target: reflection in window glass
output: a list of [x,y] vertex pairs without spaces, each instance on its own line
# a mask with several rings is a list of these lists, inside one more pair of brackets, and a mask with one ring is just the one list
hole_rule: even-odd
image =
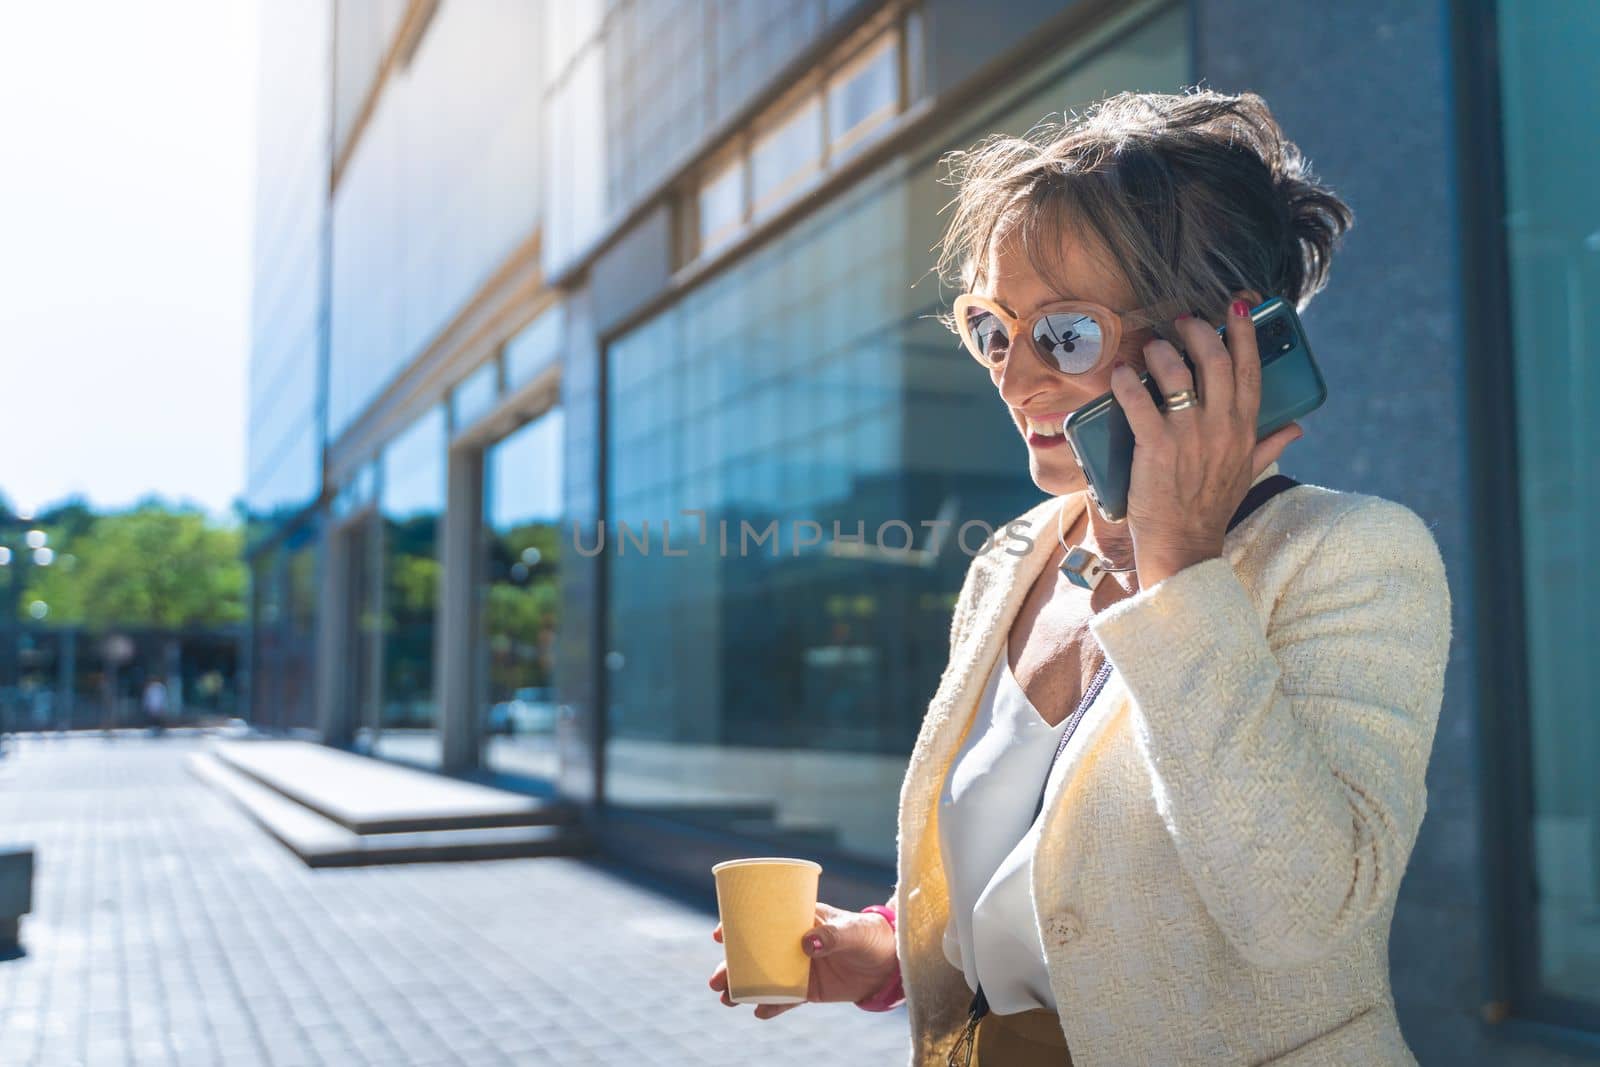
[[251,718],[259,727],[282,730],[315,726],[312,690],[317,601],[317,558],[314,525],[292,532],[280,545],[258,554],[252,562],[252,611]]
[[741,160],[735,159],[709,178],[700,188],[698,201],[700,226],[699,232],[701,251],[708,251],[721,245],[736,232],[743,220],[743,166]]
[[278,668],[281,663],[283,642],[280,621],[283,614],[283,592],[280,582],[279,549],[273,548],[258,553],[251,562],[251,639],[249,710],[251,722],[261,728],[275,728],[281,701],[281,674]]
[[565,330],[565,306],[558,304],[547,309],[526,326],[506,344],[504,355],[507,389],[515,389],[533,378],[556,361],[564,344]]
[[353,612],[349,620],[350,660],[344,682],[343,699],[349,703],[356,749],[364,753],[373,753],[379,734],[382,680],[379,674],[385,635],[382,597],[383,543],[380,513],[374,508],[344,524],[334,535],[343,540],[348,565],[343,593]]
[[758,212],[778,201],[795,186],[818,169],[821,157],[822,113],[819,99],[814,95],[786,117],[780,125],[757,140],[750,153],[753,210]]
[[560,596],[562,413],[557,407],[489,448],[485,457],[485,561],[479,670],[484,701],[485,762],[495,771],[553,783],[559,768],[555,738],[557,705],[554,673]]
[[[1022,132],[1047,113],[1123,88],[1171,88],[1187,75],[1186,17],[1180,8],[1146,23],[1123,41],[1046,84],[1014,111],[951,130],[945,143],[903,155],[607,346],[606,545],[606,803],[763,837],[776,849],[841,854],[888,864],[894,862],[896,801],[909,751],[948,656],[949,615],[972,556],[949,539],[944,552],[924,554],[932,531],[923,522],[1002,524],[1039,500],[1025,452],[989,380],[930,315],[937,294],[910,286],[928,266],[911,253],[935,245],[940,227],[936,149],[966,144],[974,129]],[[894,520],[909,524],[916,552],[904,552]]]
[[1592,130],[1600,129],[1600,104],[1593,87],[1593,58],[1600,46],[1600,7],[1576,0],[1531,5],[1498,4],[1505,144],[1507,245],[1510,270],[1525,582],[1531,751],[1537,979],[1547,993],[1600,1005],[1600,795],[1593,771],[1600,759],[1600,720],[1591,712],[1600,675],[1592,650],[1600,646],[1600,620],[1592,606],[1600,595],[1589,543],[1600,522],[1600,420],[1600,380],[1593,372],[1600,354],[1600,259],[1600,211],[1593,191],[1600,186],[1600,153],[1593,148]]
[[315,728],[314,692],[314,664],[319,577],[316,542],[308,536],[285,560],[286,608],[283,619],[285,626],[281,720],[287,728]]
[[245,499],[255,518],[289,518],[314,501],[320,489],[321,317],[324,311],[321,280],[322,232],[327,217],[328,123],[335,95],[327,77],[330,18],[307,19],[305,10],[286,4],[264,8],[261,26],[264,83],[271,88],[259,95],[254,260],[249,372],[249,415]]
[[906,13],[903,25],[903,43],[906,59],[905,63],[906,81],[905,91],[907,107],[912,102],[922,99],[925,89],[923,14],[920,9],[912,9]]
[[898,52],[894,36],[890,35],[838,73],[827,88],[829,134],[832,139],[831,151],[837,155],[863,143],[871,132],[882,127],[898,111]]
[[337,518],[345,518],[371,503],[375,490],[377,474],[375,462],[369,461],[358,468],[335,494],[331,503],[332,514]]
[[498,398],[499,380],[499,360],[490,360],[471,373],[456,386],[451,397],[454,430],[458,433],[469,428],[476,421],[491,410]]
[[383,525],[383,641],[380,728],[376,749],[379,755],[430,765],[439,763],[440,745],[434,671],[434,646],[441,567],[440,553],[445,495],[446,426],[443,407],[435,407],[388,447],[384,453],[381,498]]

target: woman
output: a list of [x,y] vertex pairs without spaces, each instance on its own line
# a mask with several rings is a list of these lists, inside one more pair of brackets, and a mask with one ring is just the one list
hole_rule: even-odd
[[[914,1064],[990,1064],[1415,1064],[1394,1017],[1386,944],[1397,891],[1426,807],[1425,771],[1439,714],[1450,633],[1450,595],[1433,535],[1412,510],[1381,497],[1296,483],[1229,528],[1249,489],[1271,478],[1297,424],[1256,441],[1260,362],[1248,309],[1275,294],[1303,309],[1326,280],[1332,246],[1351,224],[1350,208],[1315,183],[1259,96],[1198,92],[1115,95],[1062,127],[1039,127],[1026,138],[996,137],[951,158],[959,195],[940,259],[966,290],[955,329],[988,373],[1027,448],[1032,479],[1050,497],[1018,518],[1031,547],[975,555],[953,612],[950,659],[910,757],[899,805],[897,889],[888,903],[858,914],[818,904],[818,924],[803,942],[814,961],[811,1000],[908,1007]],[[1126,412],[1136,439],[1126,521],[1112,523],[1087,504],[1084,478],[1058,435],[1062,417],[1110,389]],[[1070,546],[1098,553],[1110,569],[1103,580],[1079,585],[1058,568]],[[1091,320],[1049,313],[1064,298],[1114,309]],[[1087,705],[1053,767],[1056,742],[1079,701]],[[1158,408],[1136,376],[1146,369],[1168,400]],[[990,1011],[968,1012],[981,985]]]

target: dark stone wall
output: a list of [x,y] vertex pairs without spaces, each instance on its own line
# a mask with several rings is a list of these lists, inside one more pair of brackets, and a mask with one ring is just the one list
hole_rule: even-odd
[[1329,283],[1304,314],[1307,332],[1329,385],[1328,404],[1302,421],[1307,435],[1286,452],[1281,466],[1298,480],[1388,497],[1412,507],[1431,525],[1450,575],[1455,637],[1428,780],[1428,808],[1398,902],[1391,944],[1392,975],[1400,1019],[1408,1040],[1422,1064],[1573,1064],[1594,1061],[1517,1041],[1483,1022],[1480,1008],[1491,997],[1488,931],[1497,918],[1485,911],[1484,872],[1498,859],[1487,850],[1479,785],[1495,768],[1478,766],[1479,726],[1496,711],[1477,700],[1473,666],[1480,655],[1492,655],[1494,635],[1475,632],[1469,552],[1474,494],[1484,493],[1467,462],[1462,315],[1467,300],[1505,300],[1505,294],[1463,292],[1459,244],[1462,214],[1456,179],[1449,11],[1445,4],[1353,0],[1339,4],[1273,3],[1262,0],[1193,0],[1195,80],[1218,91],[1260,93],[1321,178],[1355,208],[1356,224],[1334,257]]

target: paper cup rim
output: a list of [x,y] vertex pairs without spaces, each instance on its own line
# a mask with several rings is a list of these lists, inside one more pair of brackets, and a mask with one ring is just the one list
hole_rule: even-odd
[[808,867],[819,873],[823,870],[820,864],[811,860],[789,857],[753,857],[722,861],[712,867],[713,876],[724,869],[737,866],[757,864],[778,864]]

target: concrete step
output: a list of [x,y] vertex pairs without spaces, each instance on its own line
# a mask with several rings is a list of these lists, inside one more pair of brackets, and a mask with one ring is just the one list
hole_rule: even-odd
[[577,808],[569,802],[529,796],[304,741],[282,740],[213,741],[212,753],[235,770],[357,834],[397,833],[501,827],[560,826],[577,822]]
[[559,855],[582,855],[591,850],[583,834],[573,825],[529,825],[359,834],[256,780],[212,753],[194,753],[186,758],[189,771],[231,799],[270,834],[310,867],[350,866]]

